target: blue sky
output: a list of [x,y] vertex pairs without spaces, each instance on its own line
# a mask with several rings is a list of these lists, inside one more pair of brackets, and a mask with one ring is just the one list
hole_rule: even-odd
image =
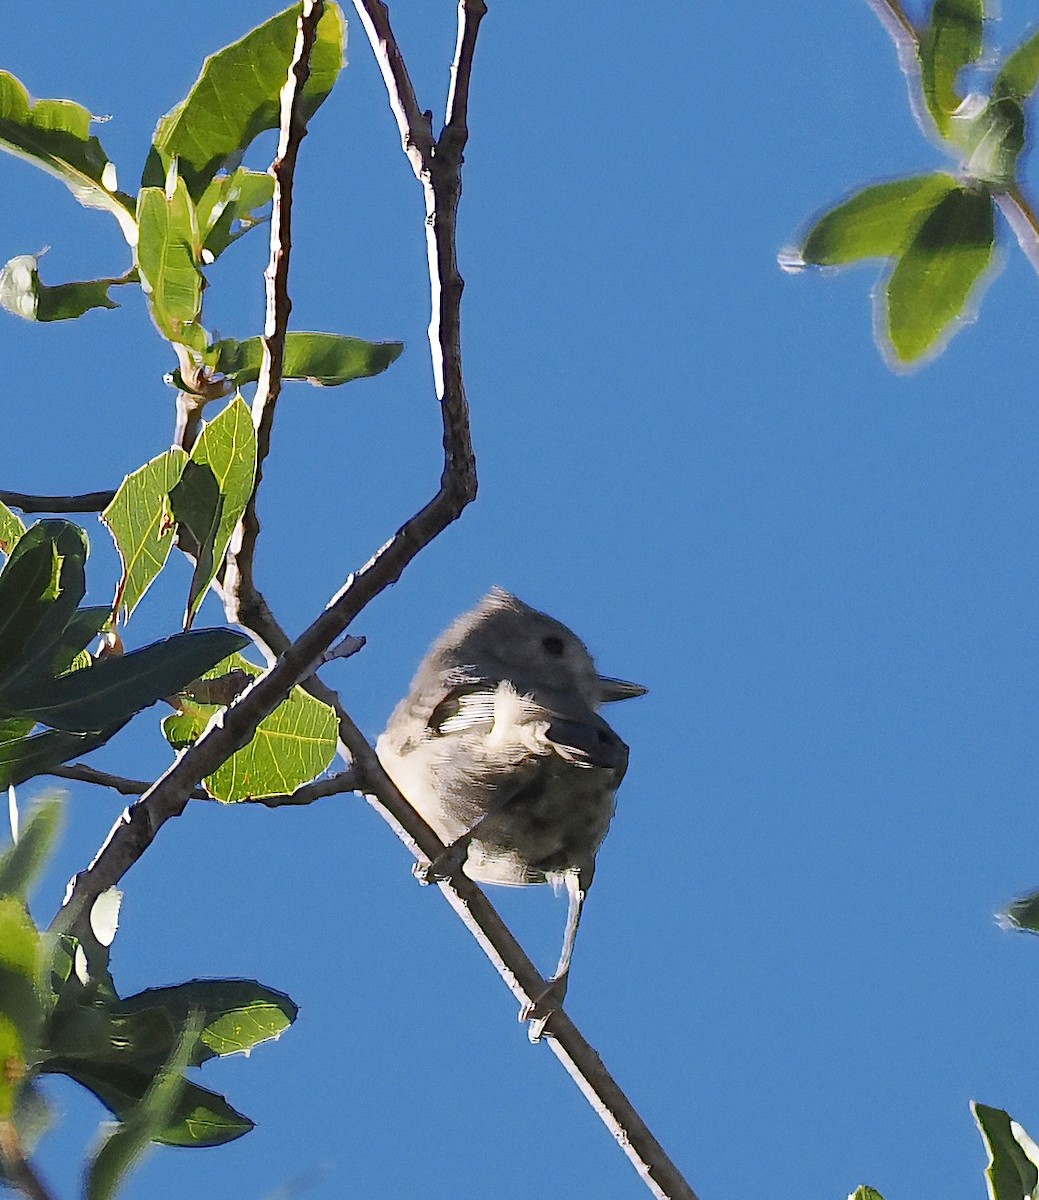
[[[704,1200],[759,1194],[831,1200],[868,1181],[890,1200],[981,1196],[984,1153],[966,1106],[972,1097],[1006,1110],[1039,1135],[1033,1015],[1039,983],[1039,942],[997,930],[992,913],[1039,882],[1035,807],[1038,705],[1036,279],[1007,237],[979,318],[922,372],[893,375],[872,344],[872,266],[828,277],[782,274],[775,260],[813,213],[864,182],[942,165],[913,125],[892,47],[863,0],[655,9],[490,1],[474,76],[460,236],[466,369],[481,482],[479,501],[356,622],[367,649],[326,674],[374,739],[432,637],[497,582],[573,626],[607,672],[646,683],[649,695],[610,712],[632,755],[578,944],[567,1007]],[[203,975],[252,976],[292,994],[302,1015],[281,1042],[201,1073],[259,1125],[236,1145],[203,1153],[156,1149],[124,1196],[273,1196],[642,1197],[643,1187],[546,1048],[529,1046],[508,993],[436,893],[413,884],[406,854],[362,799],[345,796],[295,812],[193,805],[129,875],[112,968],[124,993]],[[424,333],[429,314],[420,203],[362,30],[351,20],[348,68],[303,145],[293,266],[294,326],[407,342],[407,353],[382,377],[323,392],[296,384],[283,400],[261,503],[260,587],[293,631],[435,490],[441,450]],[[59,327],[0,320],[6,435],[0,443],[0,487],[51,492],[105,488],[169,445],[173,395],[160,378],[173,364],[136,296],[119,309]],[[154,123],[189,88],[202,59],[270,14],[253,0],[107,7],[103,16],[62,0],[41,20],[14,4],[0,13],[4,63],[37,97],[68,96],[113,119],[99,131],[127,186],[134,185]],[[0,260],[52,246],[40,269],[49,282],[121,272],[126,255],[115,225],[24,164],[4,157]],[[441,110],[454,38],[454,4],[397,0],[390,10],[423,106]],[[227,336],[251,336],[262,324],[263,235],[254,234],[220,260],[206,305],[209,322]],[[35,905],[44,920],[121,810],[114,794],[72,787],[66,837]],[[40,1168],[69,1197],[102,1109],[72,1085],[55,1085],[63,1121],[41,1147]],[[546,888],[492,894],[540,964],[553,965],[565,905]],[[169,760],[155,714],[146,714],[93,759],[127,775],[157,774]],[[190,575],[176,565],[128,626],[138,645],[169,632]],[[110,598],[117,566],[104,529],[89,520],[91,602]],[[1030,11],[1007,0],[999,37],[1016,38]]]

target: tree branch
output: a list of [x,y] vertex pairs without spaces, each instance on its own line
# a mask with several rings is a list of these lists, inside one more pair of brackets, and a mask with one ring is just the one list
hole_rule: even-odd
[[[445,125],[439,139],[433,144],[429,116],[421,111],[390,23],[386,5],[379,0],[353,0],[379,62],[404,149],[424,190],[427,216],[426,226],[433,309],[429,332],[436,386],[444,418],[445,470],[440,494],[365,569],[376,572],[409,533],[409,526],[421,522],[436,503],[444,501],[452,480],[476,490],[461,370],[459,308],[463,284],[457,270],[455,233],[463,156],[467,135],[467,107],[472,63],[479,23],[486,11],[484,0],[459,0],[458,32]],[[694,1193],[567,1014],[557,1010],[549,1018],[545,1033],[552,1049],[629,1158],[652,1193],[663,1200],[696,1200]],[[439,887],[522,1006],[544,993],[546,983],[478,887],[460,873]],[[341,733],[363,775],[368,796],[405,842],[431,860],[438,850],[435,836],[427,847],[424,827],[384,772],[373,750],[348,719],[341,719]]]
[[272,429],[283,380],[285,345],[291,306],[288,284],[291,250],[291,222],[294,176],[300,144],[306,135],[306,122],[302,108],[304,88],[309,78],[311,56],[324,6],[323,0],[304,0],[293,56],[286,83],[282,90],[278,148],[270,170],[275,180],[270,235],[270,257],[265,273],[266,315],[262,341],[263,355],[252,407],[253,420],[257,433],[257,466],[252,492],[229,549],[224,578],[225,606],[230,599],[229,617],[248,627],[253,608],[262,616],[270,612],[254,585],[254,556],[260,527],[256,504],[264,463],[270,451]]
[[1015,236],[1022,251],[1035,271],[1039,275],[1039,221],[1034,210],[1019,185],[1014,185],[1005,192],[994,192],[994,198]]
[[0,503],[27,513],[79,513],[100,512],[110,504],[115,495],[115,491],[100,491],[76,495],[40,495],[0,490]]
[[920,45],[918,32],[905,12],[899,0],[866,0],[896,47],[900,68],[906,80],[911,110],[918,126],[927,137],[939,143],[943,140],[930,113],[923,93],[919,52]]
[[[356,773],[349,769],[302,786],[291,793],[250,798],[242,803],[259,804],[268,807],[304,806],[324,797],[358,790],[359,783]],[[56,767],[45,773],[53,777],[88,783],[113,789],[123,795],[142,796],[152,785],[150,781],[132,779],[98,770],[85,764],[77,763]],[[191,790],[189,799],[212,800],[211,796],[201,788]]]

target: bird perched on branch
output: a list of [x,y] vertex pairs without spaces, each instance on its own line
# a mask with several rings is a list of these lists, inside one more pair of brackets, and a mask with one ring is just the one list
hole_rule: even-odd
[[426,881],[446,879],[459,870],[478,882],[512,885],[565,884],[569,898],[567,920],[559,964],[546,992],[525,1009],[520,1018],[535,1020],[531,1036],[539,1036],[552,1010],[562,1002],[583,904],[593,878],[596,853],[606,834],[615,808],[615,794],[628,766],[628,747],[597,712],[603,703],[644,695],[643,686],[599,674],[586,647],[569,628],[496,587],[472,610],[458,618],[431,648],[376,746],[382,765],[406,798],[448,846],[443,855],[418,871]]

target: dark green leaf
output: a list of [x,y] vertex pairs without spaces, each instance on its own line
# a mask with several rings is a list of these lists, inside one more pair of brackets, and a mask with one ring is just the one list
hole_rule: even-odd
[[1006,1112],[972,1101],[971,1108],[989,1154],[989,1162],[986,1169],[992,1200],[1031,1200],[1039,1178],[1036,1166],[1025,1146],[1034,1154],[1035,1147],[1028,1135]]
[[180,447],[173,447],[126,477],[101,517],[111,533],[122,561],[123,571],[112,610],[129,618],[165,564],[173,543],[173,523],[168,504],[168,495],[181,476],[188,456]]
[[60,829],[62,813],[62,805],[59,799],[53,798],[39,803],[25,823],[18,841],[6,850],[0,858],[0,896],[15,896],[25,902],[32,887],[43,868]]
[[1039,82],[1039,30],[1024,40],[1006,59],[994,81],[991,93],[994,100],[1007,97],[1024,100],[1030,96]]
[[197,1032],[197,1024],[192,1019],[184,1028],[166,1066],[157,1072],[141,1099],[124,1117],[119,1127],[107,1136],[91,1162],[87,1174],[86,1192],[87,1200],[111,1200],[125,1177],[167,1126],[177,1111],[185,1081],[183,1075]]
[[22,255],[9,260],[0,271],[0,306],[15,315],[31,321],[47,322],[77,318],[93,308],[115,309],[119,306],[107,295],[111,287],[132,282],[132,275],[47,286],[40,280],[38,269],[39,255]]
[[18,785],[33,777],[97,748],[110,739],[124,725],[123,721],[97,733],[78,733],[50,730],[0,743],[0,789]]
[[1039,933],[1039,892],[1035,892],[1011,902],[1000,916],[1001,921],[1004,925],[1032,933]]
[[111,612],[105,605],[78,609],[69,620],[57,641],[49,666],[50,673],[55,675],[90,665],[90,656],[85,651],[91,641],[100,635],[111,620]]
[[[297,4],[265,22],[242,38],[206,59],[200,76],[183,102],[160,120],[153,139],[153,150],[145,171],[144,184],[159,185],[174,159],[192,197],[198,200],[218,171],[232,164],[261,132],[278,127],[280,111],[279,94],[286,81],[293,53],[300,8]],[[307,121],[328,95],[344,62],[345,22],[337,4],[326,3],[312,55],[310,77],[303,93],[303,117]]]
[[[37,636],[50,637],[55,631],[43,621],[63,595],[62,580],[64,580],[63,610],[76,587],[77,569],[81,574],[87,551],[85,534],[75,526],[63,521],[39,521],[19,539],[11,555],[0,574],[0,688],[20,671],[26,659],[35,656]],[[82,590],[72,599],[71,610],[75,608],[83,594]],[[66,621],[66,615],[58,627],[58,634]]]
[[183,180],[177,176],[175,168],[171,168],[166,187],[146,187],[139,193],[137,212],[139,239],[137,247],[137,265],[155,325],[169,341],[204,350],[206,343],[205,334],[198,322],[201,312],[204,281],[201,271],[201,242],[194,206]]
[[166,1012],[173,1027],[179,1026],[191,1011],[197,1011],[202,1017],[199,1039],[191,1064],[198,1065],[213,1057],[247,1051],[261,1043],[279,1037],[295,1020],[298,1008],[289,996],[251,980],[237,979],[199,979],[172,987],[149,989],[119,1002],[118,1011],[122,1014],[136,1014],[156,1010]]
[[805,263],[815,265],[835,265],[876,257],[894,257],[901,253],[928,214],[958,185],[954,177],[945,172],[901,179],[864,188],[831,210],[818,220],[806,237],[800,256]]
[[17,541],[25,531],[25,527],[21,519],[0,501],[0,552],[9,555]]
[[888,332],[895,357],[905,363],[916,361],[937,345],[955,320],[963,314],[969,295],[991,260],[994,237],[992,202],[987,192],[959,188],[949,193],[924,222],[898,262],[886,286]]
[[16,718],[0,718],[0,746],[4,743],[22,738],[28,735],[37,723],[31,718]]
[[[230,1106],[222,1096],[191,1082],[185,1082],[180,1098],[168,1121],[155,1140],[163,1144],[190,1147],[216,1146],[232,1141],[249,1132],[254,1126],[253,1122]],[[147,1090],[152,1078],[147,1073],[108,1063],[99,1070],[92,1069],[93,1065],[81,1062],[54,1060],[45,1064],[43,1069],[48,1073],[64,1073],[88,1089],[118,1117],[127,1116]]]
[[[62,521],[38,522],[19,543],[9,565],[13,567],[19,559],[22,546],[43,560],[52,557],[58,564],[53,597],[20,654],[12,655],[0,670],[0,694],[42,679],[48,679],[70,664],[69,643],[75,641],[88,618],[77,618],[77,607],[86,590],[85,569],[87,546],[85,533],[78,526]],[[70,647],[74,656],[94,634],[91,630],[80,644]],[[39,530],[39,542],[31,541]],[[74,629],[68,628],[75,617]]]
[[34,164],[60,179],[83,206],[107,210],[117,219],[127,243],[133,246],[136,236],[132,198],[117,191],[115,168],[97,138],[89,135],[91,116],[85,108],[68,100],[43,100],[32,103],[24,86],[12,75],[0,71],[0,147]]
[[[333,386],[382,372],[397,359],[403,350],[403,342],[374,343],[342,335],[308,332],[295,332],[287,334],[285,352],[284,378],[303,379],[322,386]],[[217,343],[214,348],[217,352],[216,369],[227,376],[238,388],[258,379],[262,358],[262,341],[257,337],[238,342],[230,338]]]
[[979,57],[983,44],[984,0],[935,0],[930,23],[920,36],[921,78],[925,99],[940,133],[948,137],[952,130],[952,115],[963,101],[956,87],[959,72]]
[[0,694],[0,712],[33,716],[39,721],[58,729],[81,732],[103,730],[166,697],[174,694],[249,641],[248,637],[225,628],[179,634],[121,656],[102,659],[88,668]]

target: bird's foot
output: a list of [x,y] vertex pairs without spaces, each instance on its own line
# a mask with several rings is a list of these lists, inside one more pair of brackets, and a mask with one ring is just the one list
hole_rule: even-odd
[[552,979],[540,995],[532,999],[521,1008],[518,1019],[522,1022],[528,1022],[528,1037],[532,1044],[540,1041],[553,1015],[562,1009],[562,1004],[567,988],[567,977],[563,976]]
[[415,876],[422,885],[446,881],[461,872],[468,854],[469,841],[468,837],[463,837],[448,845],[443,852],[430,862],[424,863],[416,862],[412,869]]

